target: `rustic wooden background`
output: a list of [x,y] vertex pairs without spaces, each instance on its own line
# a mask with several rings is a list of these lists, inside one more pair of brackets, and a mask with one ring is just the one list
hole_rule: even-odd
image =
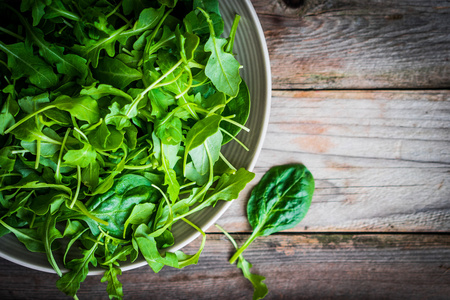
[[[271,61],[273,85],[273,94],[269,128],[262,151],[255,169],[257,176],[253,184],[272,166],[293,162],[304,163],[315,175],[317,187],[309,213],[299,226],[289,231],[258,239],[245,253],[255,272],[265,276],[269,291],[267,299],[449,299],[450,289],[450,1],[392,0],[252,0],[266,35]],[[236,267],[226,262],[233,252],[232,246],[216,228],[208,230],[208,240],[199,264],[182,270],[166,269],[155,275],[147,267],[125,272],[121,277],[127,299],[251,299],[253,289]],[[55,299],[64,297],[55,287],[56,275],[42,273],[17,266],[0,259],[0,299]],[[250,186],[218,222],[235,237],[238,243],[243,243],[251,231],[246,219],[245,206]],[[100,277],[94,275],[86,280],[79,293],[79,299],[106,299],[105,284],[99,284]],[[195,241],[184,250],[194,252],[200,241]]]

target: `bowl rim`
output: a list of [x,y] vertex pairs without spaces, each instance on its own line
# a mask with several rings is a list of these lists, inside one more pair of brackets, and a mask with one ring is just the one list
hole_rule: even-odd
[[[244,4],[246,9],[249,13],[249,17],[256,28],[257,35],[257,39],[260,44],[263,55],[263,67],[264,73],[262,76],[265,83],[265,104],[263,107],[264,113],[262,116],[262,120],[261,129],[258,136],[254,153],[247,168],[249,171],[253,171],[262,148],[267,131],[269,122],[272,92],[272,84],[270,60],[268,48],[263,29],[256,12],[250,0],[244,0],[242,4]],[[6,254],[0,248],[0,257],[18,265],[39,271],[56,274],[55,270],[49,265],[48,268],[38,264],[34,264],[18,259],[17,257]],[[214,224],[237,199],[225,202],[224,201],[221,208],[215,211],[212,217],[203,225],[200,228],[205,231]],[[200,232],[196,232],[189,237],[171,247],[163,250],[165,251],[176,251],[186,246],[200,236]],[[147,262],[143,258],[138,261],[127,265],[121,266],[121,271],[126,271],[138,268],[147,265]],[[89,270],[88,275],[99,275],[103,274],[105,270],[99,269],[92,269],[94,270]],[[68,270],[62,267],[60,271],[67,272]]]

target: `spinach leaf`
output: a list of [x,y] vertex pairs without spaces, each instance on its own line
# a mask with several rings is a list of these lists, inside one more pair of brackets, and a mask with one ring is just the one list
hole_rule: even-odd
[[310,206],[315,186],[313,177],[309,170],[303,165],[299,164],[292,164],[273,167],[264,175],[259,183],[253,189],[247,207],[247,215],[249,222],[253,229],[253,233],[245,243],[238,250],[229,261],[233,263],[246,248],[259,236],[266,236],[279,231],[292,228],[298,224],[305,216]]
[[254,288],[253,300],[262,299],[268,294],[268,289],[264,281],[266,277],[249,272],[253,265],[243,258],[242,252],[259,236],[265,236],[294,227],[304,218],[310,206],[314,190],[314,180],[312,175],[308,169],[303,165],[299,164],[290,164],[271,168],[262,178],[260,182],[254,187],[247,205],[247,215],[249,222],[253,229],[253,232],[246,242],[239,248],[233,238],[220,226],[216,225],[229,239],[237,250],[229,261],[231,264],[238,260],[237,267],[241,269],[245,278],[251,282]]
[[132,212],[135,205],[143,203],[155,203],[158,199],[158,194],[152,186],[152,183],[144,177],[132,174],[128,174],[121,177],[115,181],[113,186],[105,193],[96,196],[87,207],[91,214],[107,222],[108,226],[100,225],[103,228],[112,236],[119,238],[123,236],[125,225]]

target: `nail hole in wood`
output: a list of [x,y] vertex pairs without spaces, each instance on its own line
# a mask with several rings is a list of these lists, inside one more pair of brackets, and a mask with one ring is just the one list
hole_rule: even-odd
[[304,0],[282,0],[286,5],[287,6],[291,8],[298,8],[304,5]]

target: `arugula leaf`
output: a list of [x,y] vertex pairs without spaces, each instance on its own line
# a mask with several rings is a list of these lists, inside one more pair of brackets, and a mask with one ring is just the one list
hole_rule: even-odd
[[239,89],[239,85],[242,79],[239,75],[239,71],[240,65],[233,55],[224,51],[224,48],[227,43],[227,40],[222,38],[217,38],[214,32],[213,23],[208,13],[199,8],[206,18],[210,29],[210,37],[204,47],[205,51],[211,52],[211,56],[209,58],[205,69],[205,73],[219,91],[223,92],[228,95],[233,97],[237,96]]
[[[53,268],[60,277],[63,275],[53,255],[53,250],[52,245],[55,240],[62,238],[62,235],[56,227],[55,228],[56,222],[56,216],[51,214],[50,212],[46,215],[45,226],[40,228],[43,232],[42,231],[41,235],[44,239],[44,246],[48,261]],[[39,228],[38,231],[39,233]]]
[[13,147],[5,147],[0,149],[0,170],[5,170],[6,172],[10,172],[14,170],[15,160],[16,160],[14,155],[12,153]]
[[45,247],[41,237],[34,229],[19,228],[15,228],[7,224],[1,220],[0,219],[0,224],[14,234],[20,242],[22,242],[29,251],[34,252],[45,252]]
[[72,47],[73,51],[74,51],[86,59],[91,63],[94,68],[98,67],[99,58],[101,50],[105,50],[110,57],[114,56],[115,52],[115,44],[119,37],[121,33],[127,29],[128,25],[125,25],[120,28],[112,32],[109,36],[102,38],[98,40],[94,40],[86,38],[87,37],[83,38],[82,45],[77,44]]
[[[263,299],[268,293],[268,288],[264,282],[265,277],[260,275],[251,273],[250,269],[252,268],[252,264],[247,261],[241,253],[238,258],[237,267],[241,269],[244,276],[246,278],[251,282],[254,288],[253,300]],[[216,227],[223,232],[237,250],[238,246],[236,242],[231,235],[226,232],[222,227],[216,224]]]
[[101,233],[90,249],[84,250],[81,251],[83,256],[82,258],[72,260],[67,263],[67,267],[71,270],[62,276],[56,283],[57,287],[62,291],[68,295],[74,297],[76,293],[80,287],[80,283],[84,281],[87,276],[89,269],[89,264],[96,266],[97,264],[97,260],[95,256],[95,252],[103,235]]
[[42,129],[42,126],[38,126],[33,120],[28,120],[18,127],[12,131],[13,134],[17,139],[28,142],[36,141],[47,142],[45,143],[60,145],[61,142],[50,137],[45,134]]
[[177,5],[178,0],[158,0],[159,3],[166,6],[171,8],[175,7],[176,3]]
[[119,299],[123,299],[124,293],[123,295],[123,290],[122,285],[118,279],[118,275],[122,275],[122,272],[120,268],[114,267],[110,265],[108,270],[106,271],[101,279],[101,283],[106,281],[108,282],[107,286],[107,290],[109,297],[109,299],[113,299],[115,298]]
[[80,120],[86,121],[91,124],[95,123],[99,121],[99,110],[97,102],[94,99],[87,95],[84,95],[76,97],[71,97],[63,95],[56,98],[50,105],[50,106],[58,108],[58,109],[67,111],[71,113],[71,115]]
[[[222,114],[226,116],[234,115],[233,120],[234,121],[244,126],[250,114],[250,109],[251,103],[248,88],[244,80],[240,83],[238,95],[227,103]],[[224,137],[222,143],[225,144],[232,140],[241,130],[242,128],[227,122],[221,122],[221,128],[227,133]]]
[[219,125],[221,120],[221,116],[217,115],[212,115],[197,122],[188,132],[186,136],[185,147],[185,152],[183,165],[185,166],[187,161],[187,156],[191,149],[193,149],[203,144],[207,138],[211,136],[217,132],[219,128]]
[[[2,3],[1,17],[11,21],[0,40],[0,49],[3,53],[5,87],[0,90],[0,236],[11,233],[30,250],[46,253],[49,263],[61,277],[56,286],[63,292],[74,297],[92,265],[106,268],[101,281],[109,281],[106,290],[111,298],[123,299],[123,290],[118,278],[122,261],[135,261],[141,254],[156,273],[165,265],[178,268],[197,263],[206,241],[205,233],[185,217],[217,202],[234,200],[255,175],[243,169],[236,170],[221,152],[223,143],[234,140],[242,144],[235,136],[244,127],[250,105],[248,91],[239,74],[239,66],[232,53],[233,43],[237,30],[237,16],[227,39],[219,38],[224,27],[217,0],[143,0],[103,1],[25,0]],[[195,254],[162,252],[176,242],[171,227],[180,220],[202,233],[202,244]],[[65,245],[62,262],[54,251],[61,245]],[[62,274],[63,267],[70,272]]]
[[140,251],[149,265],[156,274],[166,265],[174,267],[178,267],[178,260],[175,254],[168,252],[166,253],[165,257],[161,256],[158,250],[155,238],[150,236],[151,230],[144,224],[140,224],[136,229],[133,236],[133,240],[138,246]]
[[142,73],[135,69],[129,67],[120,60],[106,57],[99,61],[98,68],[94,69],[93,73],[96,79],[100,80],[100,81],[122,90],[126,87],[132,82],[138,80],[142,78]]
[[[80,20],[80,16],[74,11],[70,9],[66,8],[65,4],[67,4],[68,3],[63,3],[62,0],[53,0],[50,2],[52,3],[47,6],[45,13],[43,17],[45,19],[64,18],[65,19],[79,22]],[[34,23],[33,26],[35,26]],[[36,0],[39,1],[41,0]]]
[[150,8],[145,8],[141,10],[139,17],[132,28],[123,32],[121,32],[118,39],[120,43],[125,45],[130,37],[134,36],[139,35],[155,27],[164,14],[165,8],[166,7],[162,6],[158,9]]
[[65,162],[65,164],[73,166],[78,166],[82,168],[86,168],[89,164],[92,164],[96,162],[97,153],[95,151],[91,144],[83,142],[83,148],[79,150],[71,150],[67,151],[63,158]]
[[80,92],[80,95],[88,95],[96,100],[98,100],[104,97],[113,96],[115,96],[123,98],[132,103],[133,99],[129,94],[125,92],[120,89],[115,88],[111,85],[105,84],[100,84],[97,86],[84,87]]
[[234,173],[230,174],[224,174],[220,177],[216,187],[215,188],[214,193],[212,193],[207,197],[207,201],[215,204],[219,200],[231,201],[238,198],[239,194],[245,187],[248,183],[252,181],[255,175],[254,173],[250,172],[243,168],[241,168]]
[[174,164],[171,165],[170,161],[167,155],[165,154],[169,153],[171,148],[174,148],[169,145],[167,145],[161,144],[161,169],[164,170],[165,176],[165,180],[163,184],[168,185],[168,189],[169,197],[172,201],[172,202],[176,202],[179,193],[180,187],[180,185],[177,179],[177,175],[175,171],[173,168]]
[[149,223],[150,219],[155,207],[155,204],[151,203],[139,203],[134,206],[129,217],[127,219],[124,224],[123,237],[124,238],[125,238],[128,225],[131,224],[138,225],[143,223],[145,224]]
[[45,12],[45,7],[51,4],[52,0],[23,0],[21,3],[20,10],[23,12],[27,11],[31,9],[32,11],[33,22],[33,26],[34,26],[38,25],[42,17],[44,16]]
[[220,131],[218,131],[206,139],[203,144],[189,151],[189,154],[192,160],[194,166],[197,171],[200,175],[205,175],[211,168],[210,164],[210,160],[208,154],[208,152],[211,157],[213,164],[219,159],[221,146],[222,142],[222,135]]
[[[83,80],[86,78],[88,72],[88,68],[86,64],[86,60],[74,54],[63,54],[64,49],[63,47],[48,43],[44,38],[44,32],[40,29],[35,27],[41,18],[39,16],[37,22],[34,16],[33,26],[31,26],[23,16],[18,11],[11,7],[7,6],[10,9],[16,14],[26,29],[28,35],[40,49],[40,55],[49,63],[57,67],[58,72],[71,76],[78,77]],[[51,0],[35,0],[35,7],[40,6],[44,6],[44,1],[46,2],[46,5],[50,5],[52,1]],[[21,10],[24,5],[22,5],[28,1],[22,1]],[[45,13],[42,9],[42,15]]]
[[23,77],[27,77],[31,83],[46,89],[55,86],[58,82],[58,77],[53,71],[52,67],[40,58],[34,55],[31,47],[24,43],[18,43],[10,45],[6,45],[0,41],[0,50],[6,53],[8,57],[8,66],[11,70],[13,79],[19,79]]

